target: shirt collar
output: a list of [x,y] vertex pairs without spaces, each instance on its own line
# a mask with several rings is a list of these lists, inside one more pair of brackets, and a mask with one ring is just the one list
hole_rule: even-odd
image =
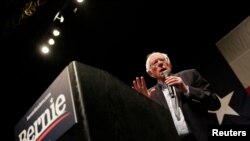
[[164,90],[162,89],[167,89],[167,85],[162,82],[163,81],[158,81],[158,83],[161,89]]

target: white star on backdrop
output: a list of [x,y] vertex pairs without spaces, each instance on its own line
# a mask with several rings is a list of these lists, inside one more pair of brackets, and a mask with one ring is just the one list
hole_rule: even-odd
[[216,113],[217,119],[220,125],[221,125],[222,122],[225,114],[230,115],[235,115],[239,116],[239,114],[230,107],[229,104],[232,96],[234,92],[233,90],[232,92],[231,92],[225,96],[226,97],[220,98],[217,94],[217,96],[219,99],[221,103],[221,105],[220,109],[219,109],[216,111],[207,111],[210,113]]

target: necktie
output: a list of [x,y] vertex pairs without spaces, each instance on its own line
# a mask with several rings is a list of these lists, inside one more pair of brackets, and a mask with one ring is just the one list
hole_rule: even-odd
[[179,119],[180,121],[180,111],[179,110],[178,99],[175,93],[174,88],[175,87],[168,86],[168,90],[170,95],[173,108],[175,115],[178,121]]

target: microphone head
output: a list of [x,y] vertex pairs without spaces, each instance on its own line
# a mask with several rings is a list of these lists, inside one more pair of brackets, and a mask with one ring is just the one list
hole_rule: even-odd
[[165,70],[164,72],[163,70],[163,74],[166,79],[169,75],[170,77],[170,71],[169,70]]

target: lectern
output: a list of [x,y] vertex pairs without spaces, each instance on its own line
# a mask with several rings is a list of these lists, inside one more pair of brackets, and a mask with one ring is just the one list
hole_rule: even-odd
[[15,127],[15,140],[18,141],[79,141],[180,141],[170,115],[165,109],[148,98],[136,92],[123,82],[106,71],[87,65],[81,63],[73,60],[58,76],[51,84],[34,104],[20,120]]

